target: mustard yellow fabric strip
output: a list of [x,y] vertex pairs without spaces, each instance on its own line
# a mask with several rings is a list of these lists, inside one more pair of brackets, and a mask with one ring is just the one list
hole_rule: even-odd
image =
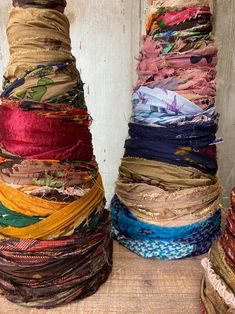
[[[78,224],[85,218],[87,219],[89,215],[92,210],[100,205],[103,201],[104,195],[104,191],[101,177],[99,174],[97,181],[88,193],[83,197],[59,209],[43,220],[30,226],[22,228],[7,227],[7,228],[0,227],[0,233],[5,236],[28,239],[44,239],[53,238],[57,236],[67,235],[71,233]],[[41,199],[38,199],[38,203],[42,201]],[[53,202],[51,202],[51,206],[53,206]]]
[[29,216],[40,216],[42,217],[50,215],[59,210],[69,203],[49,201],[33,196],[24,193],[7,185],[2,181],[0,181],[0,200],[3,205],[9,209],[16,212]]

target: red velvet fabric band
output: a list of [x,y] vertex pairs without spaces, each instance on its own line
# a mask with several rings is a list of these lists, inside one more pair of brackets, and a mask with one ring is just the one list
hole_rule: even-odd
[[70,160],[91,161],[93,153],[91,133],[87,127],[82,127],[73,122],[65,122],[58,119],[50,119],[14,108],[10,108],[3,105],[0,108],[0,140],[3,147],[12,154],[18,155],[27,159],[42,159],[65,160]]
[[17,99],[7,98],[1,98],[1,103],[5,106],[10,108],[14,108],[22,110],[26,112],[30,112],[37,115],[46,117],[48,119],[57,119],[62,120],[68,122],[74,122],[78,125],[86,127],[90,126],[92,122],[92,118],[91,117],[86,110],[79,108],[75,108],[68,104],[59,103],[59,104],[40,102],[22,101]]

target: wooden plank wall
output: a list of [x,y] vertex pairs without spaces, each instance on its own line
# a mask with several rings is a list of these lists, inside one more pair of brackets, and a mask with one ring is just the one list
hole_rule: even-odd
[[[131,90],[135,80],[135,65],[134,56],[138,54],[138,49],[141,31],[143,31],[144,11],[146,4],[153,0],[69,0],[66,12],[71,23],[71,34],[73,46],[73,52],[77,59],[77,63],[85,83],[85,90],[88,107],[94,119],[92,130],[93,134],[95,151],[105,183],[106,193],[109,200],[113,192],[114,182],[117,176],[120,159],[123,153],[124,141],[127,135],[127,125],[130,114],[131,106],[130,102]],[[230,190],[235,183],[235,168],[234,157],[235,149],[234,145],[235,133],[233,129],[235,125],[235,111],[234,107],[235,89],[235,34],[234,30],[235,20],[235,0],[215,0],[217,4],[216,9],[216,33],[219,47],[218,90],[217,107],[221,114],[220,127],[220,133],[226,141],[219,147],[219,163],[220,169],[219,173],[222,181],[224,199],[228,202]],[[0,5],[0,79],[8,60],[8,49],[5,31],[11,0],[1,0]]]
[[223,200],[223,204],[228,205],[230,204],[230,191],[233,186],[235,186],[235,113],[235,31],[234,33],[235,25],[235,0],[216,0],[216,34],[219,51],[218,73],[217,96],[217,108],[221,115],[220,122],[219,135],[224,138],[224,143],[219,146],[219,175],[222,182]]

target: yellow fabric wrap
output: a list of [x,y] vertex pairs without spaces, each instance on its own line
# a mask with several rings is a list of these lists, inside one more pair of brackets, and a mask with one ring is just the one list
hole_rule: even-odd
[[0,181],[0,200],[3,205],[9,209],[16,212],[29,216],[39,216],[44,217],[50,215],[59,210],[69,203],[62,202],[48,201],[25,193],[17,189],[15,189],[7,185],[2,181]]
[[[71,203],[67,204],[63,203],[46,201],[38,198],[26,195],[22,192],[16,190],[12,191],[14,189],[9,188],[12,194],[15,194],[15,205],[18,209],[20,204],[26,204],[27,208],[37,210],[38,214],[41,213],[41,209],[45,209],[45,204],[47,209],[53,213],[41,221],[30,226],[21,228],[7,227],[6,228],[0,227],[0,233],[6,236],[18,238],[31,239],[50,239],[61,236],[67,236],[73,233],[74,229],[83,221],[88,218],[89,214],[96,208],[101,210],[103,206],[104,191],[101,176],[99,175],[96,182],[89,192],[81,198]],[[6,207],[5,196],[3,200],[2,187],[3,185],[1,181],[1,191],[0,200]],[[7,194],[8,198],[13,202],[13,195]],[[8,208],[12,210],[13,208],[8,204]],[[22,212],[26,214],[27,210]],[[5,191],[6,193],[6,186]]]

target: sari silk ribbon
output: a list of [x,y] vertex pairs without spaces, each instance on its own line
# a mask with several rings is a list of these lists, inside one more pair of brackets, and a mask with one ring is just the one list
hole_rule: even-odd
[[[146,24],[146,30],[147,34],[157,29],[160,29],[159,23],[160,21],[160,25],[168,25],[168,26],[177,24],[185,22],[186,20],[195,18],[199,15],[204,14],[210,15],[210,11],[208,7],[208,0],[189,0],[187,3],[188,7],[185,9],[185,2],[181,0],[170,0],[168,1],[164,0],[158,1],[154,0],[154,4],[150,9],[150,14]],[[161,6],[166,6],[169,11],[163,15],[163,11],[156,11],[156,5]]]
[[137,80],[132,95],[132,112],[129,124],[129,135],[124,144],[124,155],[119,170],[119,174],[116,184],[115,195],[111,203],[111,213],[113,224],[112,234],[115,239],[130,250],[145,258],[176,259],[203,254],[209,250],[213,242],[220,234],[220,185],[216,176],[218,166],[216,144],[223,140],[216,137],[219,115],[215,107],[217,51],[213,34],[212,15],[208,0],[155,0],[151,8],[146,30],[137,60]]
[[203,147],[196,148],[189,146],[178,146],[178,144],[174,144],[161,141],[135,137],[133,138],[131,137],[125,141],[125,145],[124,146],[125,150],[124,157],[137,157],[159,161],[186,167],[194,167],[200,170],[208,173],[215,174],[218,168],[217,161],[217,156],[216,145],[212,145]]
[[234,313],[235,305],[235,298],[234,294],[235,288],[235,276],[233,268],[230,265],[226,257],[226,253],[220,243],[220,241],[215,241],[213,244],[209,254],[209,258],[202,259],[202,265],[205,271],[201,286],[201,294],[202,306],[205,314],[208,313],[212,314],[229,313]]
[[103,185],[93,153],[91,133],[89,127],[92,121],[85,103],[83,83],[76,67],[76,61],[71,52],[71,40],[69,34],[70,24],[68,18],[63,13],[67,0],[12,0],[13,6],[10,13],[7,29],[10,57],[3,79],[3,92],[0,97],[0,249],[0,290],[8,300],[22,306],[41,308],[51,308],[90,296],[107,280],[112,268],[112,240],[110,234],[111,229],[109,212],[105,208],[105,199]]
[[2,144],[8,151],[12,153],[28,159],[39,159],[62,160],[71,160],[90,161],[92,158],[93,152],[91,140],[92,141],[91,133],[88,128],[79,126],[72,122],[64,122],[57,119],[50,119],[17,109],[7,107],[2,105],[0,108],[0,140]]
[[233,188],[231,195],[231,207],[228,211],[227,224],[225,231],[219,240],[215,241],[210,250],[208,258],[202,259],[202,265],[204,269],[204,274],[201,287],[201,292],[202,312],[206,314],[235,313],[235,235],[235,226],[234,197],[235,188]]
[[5,227],[11,226],[14,227],[24,227],[38,222],[44,218],[41,217],[33,216],[33,217],[21,214],[14,211],[12,211],[7,208],[1,203],[0,204],[0,226]]
[[231,205],[234,210],[235,208],[235,188],[232,189],[231,198]]
[[180,226],[171,227],[167,226],[156,225],[139,220],[129,211],[125,205],[120,202],[116,195],[114,196],[111,202],[111,213],[114,225],[117,230],[126,235],[132,238],[142,240],[149,239],[160,239],[172,241],[180,240],[182,242],[194,242],[201,241],[205,235],[205,230],[210,236],[215,230],[219,231],[220,225],[221,215],[220,210],[217,209],[213,215],[209,217],[206,217],[206,219],[192,224],[187,224]]
[[211,248],[209,255],[209,259],[213,266],[213,268],[216,273],[226,284],[229,288],[230,290],[235,291],[235,273],[233,268],[230,264],[227,258],[224,246],[222,246],[219,240],[214,242]]
[[213,121],[209,121],[205,122],[193,123],[179,126],[175,125],[164,127],[166,126],[154,126],[156,127],[145,125],[146,124],[129,123],[129,136],[133,138],[137,138],[149,140],[153,139],[157,141],[160,141],[180,147],[181,146],[190,146],[195,148],[198,147],[204,147],[209,145],[214,144],[216,139],[215,134],[217,130],[217,123]]
[[190,225],[186,225],[179,227],[168,227],[156,226],[150,223],[145,223],[140,221],[120,202],[115,195],[111,203],[111,211],[113,226],[112,235],[119,243],[140,256],[146,258],[159,258],[165,260],[178,259],[191,256],[195,256],[206,253],[212,244],[213,240],[220,235],[220,223],[221,217],[220,210],[217,210],[213,215],[198,223]]
[[[26,198],[30,200],[28,204],[26,199],[26,208],[31,208],[34,202],[37,202],[34,205],[35,211],[39,211],[43,203],[50,209],[54,208],[58,209],[49,216],[43,220],[30,226],[25,227],[21,228],[7,227],[6,228],[0,227],[0,233],[6,236],[28,239],[39,239],[52,238],[56,235],[62,235],[64,231],[67,234],[71,234],[76,227],[80,223],[89,216],[90,212],[96,207],[100,205],[103,206],[104,192],[101,177],[99,176],[96,183],[87,194],[83,197],[77,200],[62,207],[61,203],[55,203],[39,199],[35,197],[30,198],[27,196]],[[21,202],[21,197],[25,196],[23,192],[16,191],[16,195],[18,196],[17,200]],[[1,202],[5,205],[7,205],[7,201],[1,192]],[[20,203],[15,204],[15,208],[19,207]]]
[[13,6],[16,7],[28,7],[28,6],[32,7],[36,7],[41,8],[39,7],[45,8],[57,10],[60,12],[64,12],[64,10],[66,6],[66,0],[13,0]]
[[109,213],[105,211],[100,222],[92,232],[75,233],[73,236],[54,240],[43,240],[21,239],[13,238],[0,241],[0,248],[1,252],[0,261],[0,287],[4,292],[7,299],[15,303],[29,307],[45,308],[49,308],[70,302],[75,299],[84,297],[93,294],[107,278],[112,268],[112,241],[110,237],[110,228]]
[[177,190],[169,192],[161,188],[144,183],[126,183],[119,179],[116,181],[116,193],[121,202],[131,210],[147,213],[145,215],[154,216],[155,214],[159,221],[163,218],[172,218],[181,217],[185,215],[192,214],[209,206],[214,203],[219,205],[218,199],[220,191],[220,186],[218,182],[212,185],[181,190],[177,191]]
[[69,104],[57,103],[58,104],[43,102],[38,102],[30,100],[31,101],[25,100],[21,100],[2,98],[1,101],[4,106],[11,108],[15,108],[23,110],[28,112],[30,111],[37,115],[45,117],[49,119],[59,119],[63,121],[70,122],[75,122],[79,125],[84,127],[88,127],[92,124],[92,119],[86,110],[79,108],[74,107]]
[[201,296],[202,304],[201,306],[202,314],[220,314],[224,313],[229,314],[233,314],[234,310],[233,309],[228,307],[228,306],[224,301],[222,297],[219,294],[214,288],[208,279],[204,277],[202,278],[201,287]]
[[91,182],[96,178],[98,170],[97,164],[94,158],[90,163],[75,161],[67,162],[69,161],[62,162],[54,160],[55,161],[47,160],[18,160],[14,159],[12,160],[3,161],[0,165],[0,179],[11,186],[19,186],[23,185],[28,186],[44,186],[63,187],[61,186],[69,187],[78,186],[82,184]]
[[180,122],[193,120],[193,119],[202,115],[213,116],[216,109],[212,108],[204,110],[191,101],[181,95],[177,92],[169,90],[165,88],[152,87],[148,86],[141,86],[135,90],[132,96],[133,111],[132,118],[135,122],[141,122],[147,124],[155,124],[166,125],[175,124]]
[[184,189],[202,186],[207,186],[212,185],[216,182],[216,178],[214,176],[205,173],[195,168],[189,167],[180,167],[175,165],[157,161],[140,158],[135,158],[127,157],[122,159],[121,164],[119,168],[119,175],[122,180],[128,182],[138,182],[150,184],[154,186],[158,186],[168,191],[173,191],[178,189],[182,190]]

